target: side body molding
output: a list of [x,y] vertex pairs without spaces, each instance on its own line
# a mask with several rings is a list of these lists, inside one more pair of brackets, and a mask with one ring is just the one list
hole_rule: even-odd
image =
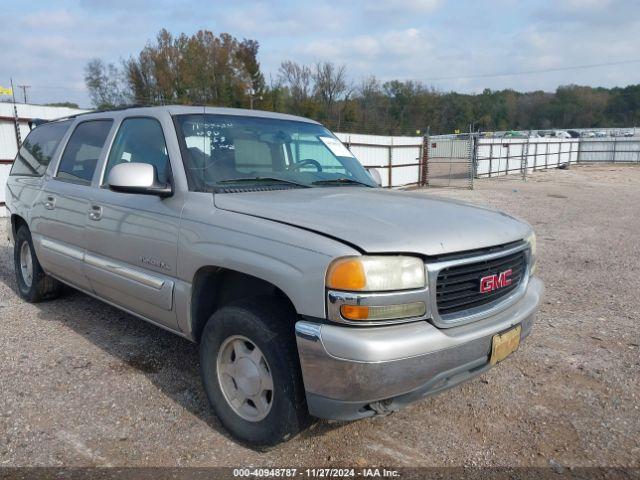
[[[49,238],[41,238],[40,243],[41,248],[48,250],[55,258],[59,258],[59,263],[65,263],[66,259],[81,262],[84,273],[77,272],[83,276],[90,271],[92,280],[87,283],[99,282],[109,287],[114,293],[121,292],[134,296],[142,303],[147,303],[155,306],[164,311],[171,311],[173,307],[173,294],[175,282],[169,277],[147,272],[141,269],[76,248]],[[108,298],[118,304],[117,295],[114,294],[114,298]],[[91,291],[96,290],[91,284]]]

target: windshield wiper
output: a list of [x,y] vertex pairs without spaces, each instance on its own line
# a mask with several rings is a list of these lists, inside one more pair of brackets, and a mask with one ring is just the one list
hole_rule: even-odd
[[275,177],[253,177],[249,178],[245,177],[240,177],[242,178],[227,179],[216,182],[218,184],[242,183],[249,182],[275,182],[287,184],[294,185],[305,188],[310,188],[310,185],[302,183]]
[[340,185],[351,184],[367,186],[372,188],[372,185],[360,181],[345,177],[341,177],[341,178],[321,180],[316,181],[312,182],[312,185]]

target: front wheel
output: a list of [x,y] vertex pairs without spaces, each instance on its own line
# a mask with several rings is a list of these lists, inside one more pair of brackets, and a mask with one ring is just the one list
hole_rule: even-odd
[[62,285],[55,279],[46,274],[43,270],[36,256],[30,232],[25,226],[21,226],[16,233],[14,248],[14,266],[18,291],[21,297],[25,300],[32,303],[36,303],[46,299],[55,298],[59,293]]
[[273,445],[291,438],[309,425],[310,419],[307,409],[295,342],[294,325],[295,314],[279,299],[271,297],[260,297],[239,301],[224,307],[212,315],[203,332],[200,348],[201,371],[206,392],[214,410],[224,426],[236,437],[245,442],[257,445]]

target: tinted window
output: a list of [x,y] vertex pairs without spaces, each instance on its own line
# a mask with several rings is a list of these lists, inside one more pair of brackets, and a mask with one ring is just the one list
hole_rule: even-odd
[[96,120],[81,123],[77,126],[70,138],[68,143],[62,156],[56,177],[62,179],[85,184],[90,184],[107,136],[112,124],[112,120]]
[[23,143],[19,151],[11,170],[10,175],[42,176],[45,172],[62,138],[70,125],[71,121],[67,121],[48,123],[40,126],[31,131]]
[[123,121],[112,146],[104,176],[104,182],[106,182],[111,168],[120,163],[146,163],[155,167],[160,182],[166,183],[169,175],[169,160],[165,141],[161,126],[157,120],[149,118],[131,118]]

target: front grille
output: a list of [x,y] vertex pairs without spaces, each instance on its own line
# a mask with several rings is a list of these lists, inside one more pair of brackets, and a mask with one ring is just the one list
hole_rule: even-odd
[[[437,278],[436,297],[438,311],[441,316],[460,312],[492,303],[508,295],[519,287],[526,271],[526,257],[524,251],[519,251],[509,255],[474,263],[449,267],[440,271]],[[480,291],[481,278],[503,272],[512,268],[511,284],[486,293]]]

